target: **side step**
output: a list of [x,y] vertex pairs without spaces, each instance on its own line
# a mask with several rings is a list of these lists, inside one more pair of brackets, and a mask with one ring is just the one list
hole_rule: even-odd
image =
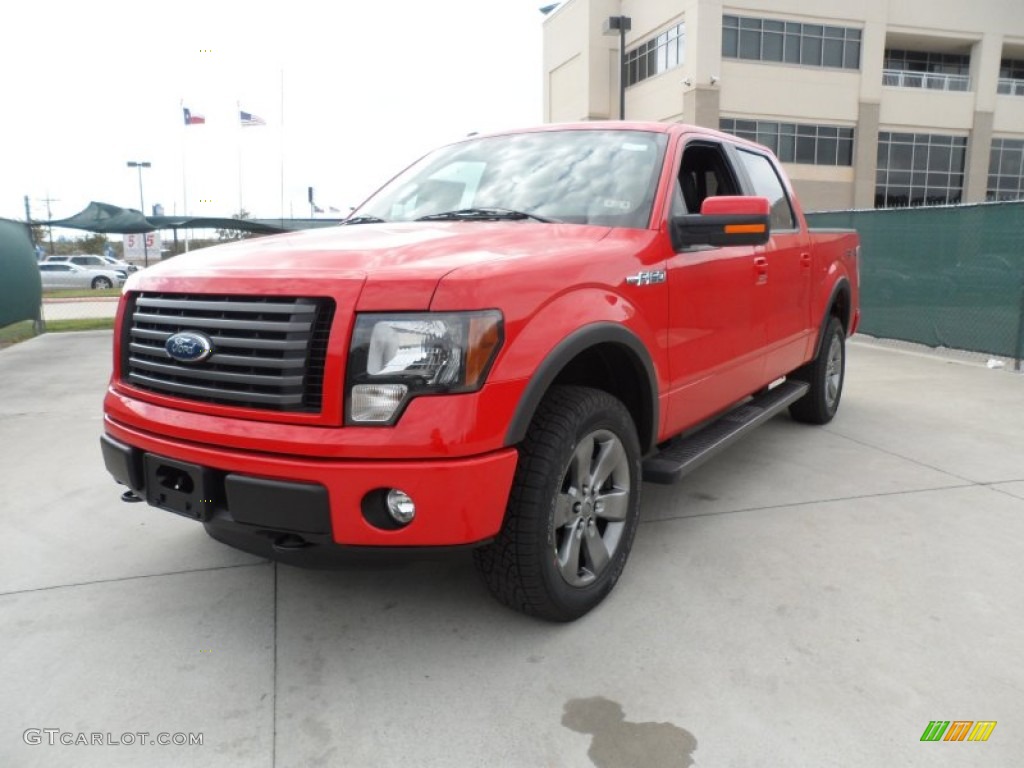
[[803,396],[810,386],[805,382],[787,380],[776,387],[744,402],[694,433],[672,441],[660,452],[646,459],[643,464],[643,477],[646,481],[667,484],[674,483],[732,444]]

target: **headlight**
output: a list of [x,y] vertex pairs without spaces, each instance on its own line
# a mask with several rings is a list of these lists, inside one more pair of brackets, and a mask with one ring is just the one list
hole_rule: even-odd
[[418,395],[469,392],[480,388],[502,342],[502,315],[496,309],[472,312],[448,313],[362,314],[357,316],[348,362],[346,414],[349,424],[392,424],[409,401]]

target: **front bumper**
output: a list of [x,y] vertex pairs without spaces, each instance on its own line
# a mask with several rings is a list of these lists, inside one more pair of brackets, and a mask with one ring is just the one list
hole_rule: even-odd
[[[494,537],[501,527],[518,453],[510,448],[468,458],[385,461],[318,459],[214,448],[165,438],[123,425],[107,417],[101,444],[107,469],[116,479],[153,504],[204,522],[211,536],[239,548],[293,562],[292,554],[310,555],[299,550],[347,548],[448,548],[483,543]],[[371,523],[379,518],[366,513],[381,489],[399,488],[414,500],[417,514],[411,523],[394,531]]]

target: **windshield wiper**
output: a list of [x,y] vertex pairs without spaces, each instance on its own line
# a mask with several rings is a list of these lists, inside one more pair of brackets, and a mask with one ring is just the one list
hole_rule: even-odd
[[479,208],[467,208],[431,214],[420,217],[416,221],[473,220],[517,220],[530,219],[545,223],[560,223],[556,220],[533,214],[515,210],[497,207],[481,207]]
[[374,223],[386,223],[385,220],[375,216],[364,215],[347,219],[342,221],[338,226]]

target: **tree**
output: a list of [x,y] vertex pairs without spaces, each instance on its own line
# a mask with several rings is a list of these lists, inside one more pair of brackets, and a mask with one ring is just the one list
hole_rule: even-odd
[[95,233],[83,238],[79,243],[80,252],[87,254],[104,255],[109,241],[106,235]]

